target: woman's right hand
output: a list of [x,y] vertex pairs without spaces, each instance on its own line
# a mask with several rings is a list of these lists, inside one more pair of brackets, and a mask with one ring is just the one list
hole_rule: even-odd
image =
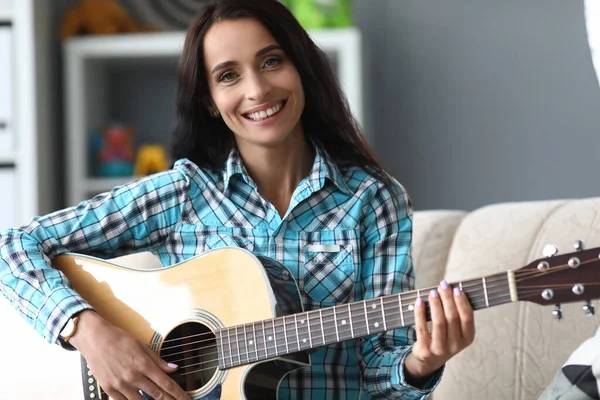
[[84,357],[103,390],[114,400],[144,400],[139,391],[140,389],[156,400],[191,400],[182,388],[166,374],[176,371],[177,367],[164,361],[148,346],[135,338],[127,332],[110,324],[93,311],[86,310],[79,315],[78,328],[75,334],[71,337],[70,342]]

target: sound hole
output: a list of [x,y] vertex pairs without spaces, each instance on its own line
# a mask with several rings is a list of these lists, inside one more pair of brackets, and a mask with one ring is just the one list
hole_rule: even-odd
[[211,330],[203,324],[193,322],[189,322],[179,326],[166,336],[160,354],[165,361],[174,363],[179,366],[178,370],[170,376],[185,390],[190,391],[196,390],[207,384],[216,372],[218,364],[218,356],[215,337]]

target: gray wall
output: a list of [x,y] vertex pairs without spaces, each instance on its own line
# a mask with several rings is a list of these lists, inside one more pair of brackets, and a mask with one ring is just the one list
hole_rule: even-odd
[[409,191],[416,209],[449,208],[470,209],[495,202],[594,196],[600,196],[600,90],[593,68],[587,42],[582,1],[569,0],[354,0],[357,24],[364,34],[366,61],[369,65],[371,87],[365,103],[372,105],[366,127],[373,130],[375,148],[384,163]]
[[[372,137],[375,150],[388,170],[400,180],[409,191],[416,209],[449,208],[471,209],[494,202],[594,196],[600,196],[598,173],[600,161],[600,89],[595,76],[587,43],[582,0],[353,0],[357,25],[363,33],[366,90],[365,107],[365,128]],[[57,18],[74,0],[57,0]],[[121,0],[124,5],[131,6],[128,0]]]

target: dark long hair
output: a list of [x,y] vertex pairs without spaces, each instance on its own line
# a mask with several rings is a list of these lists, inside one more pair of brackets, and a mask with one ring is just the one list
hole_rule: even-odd
[[188,158],[200,167],[220,170],[235,143],[233,134],[221,118],[211,118],[209,107],[211,103],[207,75],[203,60],[204,37],[209,29],[218,21],[252,18],[260,22],[271,33],[295,67],[300,75],[305,95],[305,107],[301,117],[305,135],[308,141],[323,148],[338,167],[359,166],[365,169],[386,183],[391,184],[391,179],[380,165],[366,141],[357,122],[351,113],[346,97],[342,92],[326,55],[313,41],[288,9],[277,0],[213,0],[201,12],[188,30],[180,60],[178,76],[177,121],[171,143],[170,155],[173,161],[182,158]]

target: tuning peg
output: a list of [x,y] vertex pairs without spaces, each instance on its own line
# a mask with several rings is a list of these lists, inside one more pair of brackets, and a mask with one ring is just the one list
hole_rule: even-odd
[[557,254],[558,253],[558,249],[557,246],[551,244],[547,244],[549,245],[544,246],[543,251],[543,255],[546,257],[551,257]]
[[561,305],[559,304],[557,304],[552,312],[555,319],[560,321],[561,319],[562,321],[562,316]]
[[595,309],[593,305],[589,302],[588,302],[583,306],[583,310],[585,314],[589,316],[593,316],[595,313]]
[[576,240],[574,243],[574,247],[576,251],[583,251],[585,248],[584,242],[581,240]]

